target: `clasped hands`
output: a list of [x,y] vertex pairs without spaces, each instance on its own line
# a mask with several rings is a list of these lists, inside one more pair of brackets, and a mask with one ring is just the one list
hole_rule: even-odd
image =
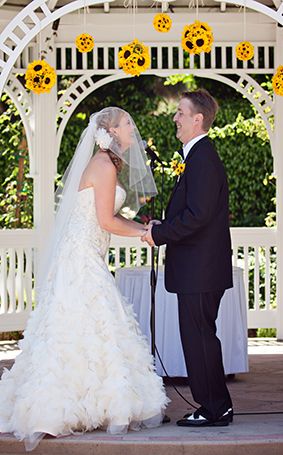
[[152,237],[152,226],[156,224],[160,224],[162,223],[158,220],[151,220],[144,228],[144,232],[141,236],[141,241],[143,242],[147,242],[150,247],[156,246]]

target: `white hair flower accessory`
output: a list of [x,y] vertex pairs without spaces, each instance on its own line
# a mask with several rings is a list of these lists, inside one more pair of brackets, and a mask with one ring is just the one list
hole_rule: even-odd
[[113,138],[110,135],[104,128],[99,128],[95,130],[94,134],[95,140],[98,145],[101,149],[108,149],[111,143]]

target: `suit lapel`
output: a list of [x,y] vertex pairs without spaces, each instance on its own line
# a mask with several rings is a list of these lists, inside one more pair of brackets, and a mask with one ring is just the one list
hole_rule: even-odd
[[[193,146],[186,157],[185,161],[184,162],[186,165],[187,168],[187,164],[192,157],[196,151],[200,146],[204,145],[205,142],[209,141],[208,137],[206,136],[201,139],[195,144]],[[181,178],[178,180],[177,178],[170,197],[166,208],[165,215],[165,217],[167,213],[173,197],[175,193]],[[186,168],[185,171],[183,172],[186,172]]]

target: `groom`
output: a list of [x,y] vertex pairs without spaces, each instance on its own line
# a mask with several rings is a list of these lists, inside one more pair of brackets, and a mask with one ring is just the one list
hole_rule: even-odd
[[142,239],[152,246],[166,244],[165,285],[168,292],[177,293],[178,300],[179,320],[181,338],[191,391],[194,399],[201,406],[192,414],[187,414],[176,423],[180,426],[225,426],[232,422],[233,418],[232,402],[225,381],[220,342],[216,335],[216,320],[221,298],[226,288],[232,287],[231,243],[229,228],[228,189],[226,174],[218,155],[207,135],[217,113],[218,105],[214,98],[205,90],[183,93],[174,119],[177,129],[176,137],[183,143],[183,156],[185,168],[175,185],[166,210],[165,219],[161,222],[153,222]]

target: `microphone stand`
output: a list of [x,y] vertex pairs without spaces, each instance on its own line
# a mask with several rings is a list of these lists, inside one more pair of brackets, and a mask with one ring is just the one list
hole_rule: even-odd
[[[151,297],[151,313],[150,318],[151,340],[151,353],[155,361],[156,357],[155,356],[155,298],[156,287],[157,283],[155,269],[154,264],[155,266],[155,248],[153,245],[151,248],[151,270],[150,275]],[[153,196],[151,199],[151,206],[150,215],[152,220],[154,219],[155,209],[155,199]],[[154,156],[151,156],[150,163],[150,167],[153,175],[154,173],[154,168],[155,168],[154,164],[155,160]],[[163,424],[169,423],[172,420],[165,414],[162,421]],[[163,163],[160,161],[162,168],[162,193],[163,193],[163,189],[164,167]],[[161,216],[162,218],[163,206],[163,194],[162,194],[161,205]]]
[[[155,360],[155,300],[156,284],[155,263],[155,248],[153,245],[151,248],[151,268],[150,275],[151,297],[151,308],[150,319],[151,339],[151,353]],[[151,206],[150,215],[152,221],[154,219],[155,205],[155,198],[151,196]],[[150,162],[150,167],[153,175],[154,173],[154,161],[151,157]]]

